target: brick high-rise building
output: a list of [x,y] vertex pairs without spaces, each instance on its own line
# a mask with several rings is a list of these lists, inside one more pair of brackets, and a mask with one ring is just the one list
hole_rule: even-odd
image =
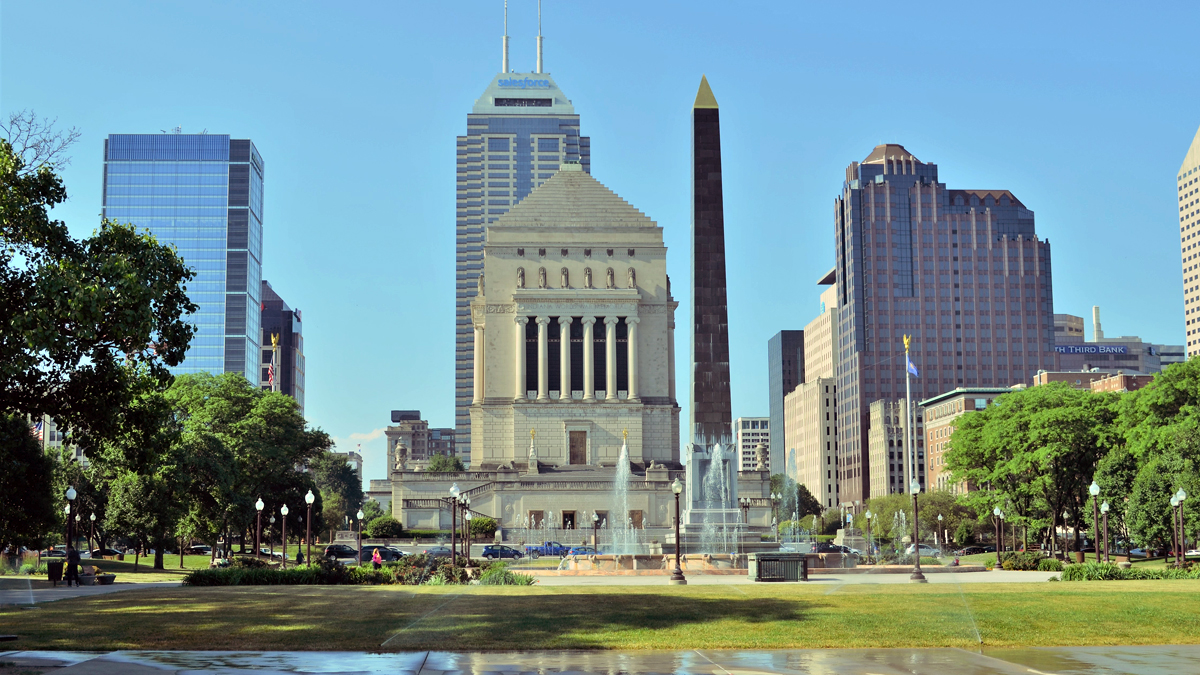
[[894,400],[905,396],[904,334],[913,335],[912,358],[921,375],[912,379],[913,402],[960,387],[997,386],[1029,381],[1039,369],[1053,369],[1055,360],[1050,244],[1037,238],[1033,213],[1008,190],[957,190],[939,182],[937,165],[922,162],[898,144],[878,145],[865,160],[848,166],[842,193],[835,202],[836,268],[839,340],[835,356],[838,399],[839,486],[841,502],[853,506],[870,496],[868,445],[870,403],[880,399]]

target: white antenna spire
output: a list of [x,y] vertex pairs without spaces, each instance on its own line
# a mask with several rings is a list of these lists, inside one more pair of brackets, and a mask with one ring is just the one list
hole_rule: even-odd
[[507,31],[507,0],[504,1],[504,34],[502,40],[502,46],[503,50],[502,57],[502,73],[509,73],[509,37]]
[[537,48],[537,55],[536,72],[540,74],[543,72],[543,41],[541,25],[541,0],[538,0],[538,25]]

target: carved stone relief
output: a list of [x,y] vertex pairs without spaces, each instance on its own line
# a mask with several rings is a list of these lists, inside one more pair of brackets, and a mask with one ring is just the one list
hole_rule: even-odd
[[516,287],[519,289],[525,289],[525,271],[523,267],[519,267],[517,271],[517,278]]
[[545,267],[540,267],[539,270],[538,289],[547,289],[547,272]]

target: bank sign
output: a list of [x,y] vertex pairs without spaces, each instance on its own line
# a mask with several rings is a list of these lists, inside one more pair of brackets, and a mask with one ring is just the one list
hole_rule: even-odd
[[1083,354],[1087,355],[1096,354],[1128,354],[1128,346],[1088,345],[1055,345],[1055,351],[1061,354]]
[[510,78],[500,79],[498,83],[499,87],[503,88],[524,89],[550,89],[551,85],[550,81],[546,79],[536,79],[525,77],[527,78]]

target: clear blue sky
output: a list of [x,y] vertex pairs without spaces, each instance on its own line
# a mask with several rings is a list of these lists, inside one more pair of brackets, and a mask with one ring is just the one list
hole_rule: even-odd
[[[1175,175],[1200,121],[1200,61],[1194,36],[1200,5],[1006,3],[984,10],[957,3],[544,2],[545,65],[575,105],[592,143],[593,175],[663,226],[679,301],[679,397],[687,405],[690,108],[701,73],[706,73],[722,109],[734,416],[767,414],[766,339],[782,328],[801,328],[817,313],[817,278],[833,264],[832,208],[849,162],[863,159],[877,142],[901,143],[921,160],[939,164],[941,179],[952,188],[1009,188],[1036,213],[1037,234],[1052,241],[1055,311],[1086,315],[1099,303],[1106,332],[1177,344],[1184,343]],[[454,148],[471,106],[500,67],[501,1],[416,3],[58,2],[4,2],[0,11],[0,113],[31,107],[83,132],[65,179],[72,200],[56,213],[82,235],[99,221],[103,137],[110,133],[153,133],[176,126],[253,139],[266,161],[264,275],[290,304],[305,312],[308,420],[334,435],[343,451],[364,444],[367,478],[384,477],[382,431],[391,409],[416,408],[435,426],[453,426]],[[509,0],[512,67],[533,69],[537,0]]]

